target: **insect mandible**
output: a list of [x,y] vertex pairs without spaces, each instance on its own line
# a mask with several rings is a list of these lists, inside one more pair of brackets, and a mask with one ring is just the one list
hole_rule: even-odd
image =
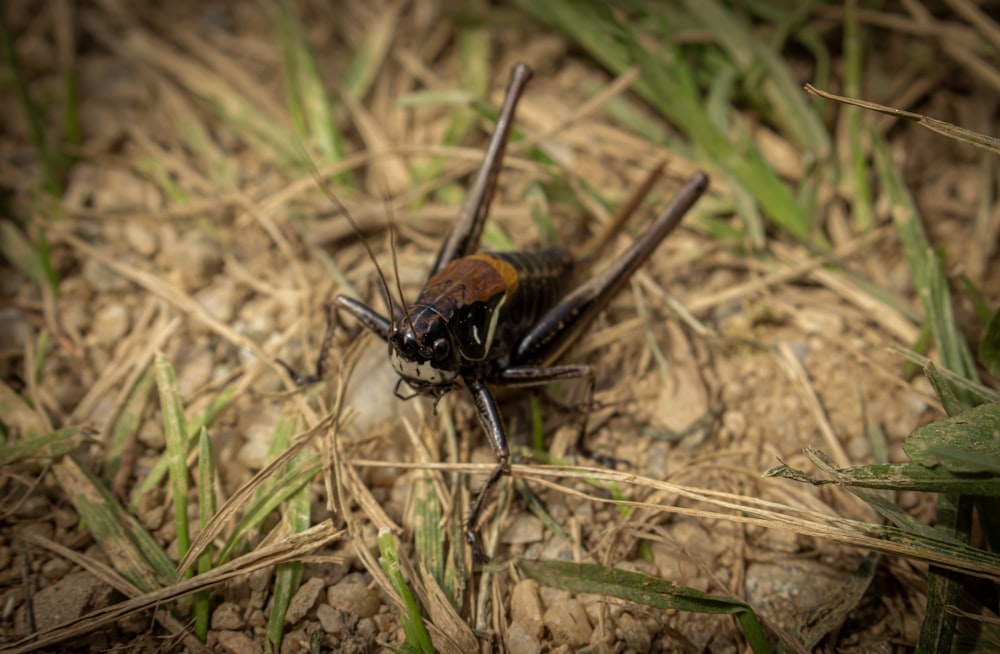
[[[379,274],[390,312],[389,319],[357,300],[340,294],[334,301],[334,310],[345,310],[388,345],[390,362],[400,377],[395,394],[404,381],[416,393],[438,397],[461,386],[469,391],[497,462],[471,509],[466,522],[466,538],[477,558],[483,558],[474,530],[490,490],[502,475],[509,472],[510,456],[507,433],[491,387],[533,387],[569,379],[582,379],[587,383],[589,408],[595,382],[594,372],[588,365],[554,365],[560,357],[679,222],[708,186],[707,175],[695,172],[673,201],[626,251],[595,276],[574,289],[566,288],[573,272],[619,229],[650,188],[663,167],[659,165],[602,234],[577,251],[556,247],[531,252],[475,253],[496,186],[517,103],[532,73],[525,64],[514,66],[504,100],[484,158],[459,215],[440,248],[426,284],[414,303],[403,306],[397,319],[384,277]],[[580,450],[586,429],[586,414],[578,432],[577,446]]]

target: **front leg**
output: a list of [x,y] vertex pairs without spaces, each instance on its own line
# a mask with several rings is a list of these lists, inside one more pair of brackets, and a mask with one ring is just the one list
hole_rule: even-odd
[[299,375],[286,363],[279,359],[278,363],[286,370],[297,386],[306,386],[317,382],[327,377],[329,353],[332,346],[334,335],[339,322],[339,316],[338,309],[344,309],[356,318],[362,326],[378,336],[383,340],[388,341],[392,323],[373,309],[362,303],[346,296],[338,295],[333,302],[326,305],[327,311],[327,326],[316,363],[315,374],[311,375]]
[[337,295],[334,302],[334,309],[340,308],[345,310],[357,319],[361,325],[384,341],[388,341],[392,328],[390,321],[376,311],[361,302],[344,295]]

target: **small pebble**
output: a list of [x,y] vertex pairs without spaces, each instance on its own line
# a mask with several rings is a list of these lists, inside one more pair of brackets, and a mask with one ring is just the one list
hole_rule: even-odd
[[173,247],[170,254],[174,262],[174,268],[181,270],[181,281],[189,292],[206,286],[221,268],[222,260],[219,246],[203,233],[193,230],[184,234],[180,241]]
[[577,600],[571,598],[555,604],[546,610],[543,617],[545,624],[556,642],[564,642],[574,647],[581,646],[589,642],[593,629],[585,610]]
[[238,296],[237,287],[233,281],[226,279],[220,279],[214,283],[196,292],[193,297],[205,310],[211,316],[221,322],[228,323],[232,322],[235,313]]
[[285,619],[287,624],[295,625],[311,610],[323,589],[325,584],[321,578],[313,577],[303,583],[292,598],[287,609]]
[[501,542],[508,544],[526,544],[541,541],[544,533],[544,527],[541,521],[536,517],[530,514],[524,513],[515,517],[511,522],[504,530],[501,536]]
[[833,338],[841,335],[845,329],[845,321],[841,314],[821,309],[809,307],[800,307],[794,314],[794,319],[797,326],[808,334],[820,334],[828,338]]
[[346,613],[358,615],[363,618],[370,618],[377,613],[381,605],[381,600],[377,592],[367,587],[360,574],[354,573],[348,575],[336,584],[327,588],[327,600],[329,605]]
[[541,638],[544,628],[544,623],[542,619],[543,610],[537,582],[526,579],[518,582],[512,590],[510,600],[510,617],[513,622],[523,629],[525,633],[537,640]]
[[726,410],[722,416],[722,426],[728,433],[732,440],[739,440],[743,438],[747,428],[747,417],[743,412],[736,410]]
[[251,638],[240,632],[230,631],[219,631],[216,635],[218,644],[222,651],[228,654],[262,654],[262,648],[255,642]]
[[320,604],[317,608],[317,617],[323,630],[327,633],[340,637],[344,632],[344,624],[343,613],[339,610],[334,608],[328,604]]
[[652,636],[647,626],[641,621],[628,612],[623,612],[619,617],[617,623],[617,631],[620,638],[627,644],[628,648],[636,652],[649,652],[652,646]]
[[125,224],[124,229],[124,238],[132,249],[138,254],[144,257],[151,257],[157,250],[158,246],[156,238],[152,230],[142,223],[136,222],[130,222]]
[[178,392],[182,398],[189,397],[210,381],[214,365],[214,358],[212,352],[206,348],[194,347],[185,351],[183,355],[174,363]]
[[524,654],[539,654],[541,651],[541,645],[539,641],[536,637],[529,633],[519,623],[512,623],[508,629],[507,635],[508,639],[508,651]]
[[119,302],[112,302],[99,308],[94,315],[91,323],[88,341],[95,344],[113,344],[124,336],[128,331],[131,325],[131,317],[130,312],[126,306]]
[[374,640],[378,635],[378,627],[372,618],[368,617],[369,618],[363,618],[358,622],[357,629],[357,634],[362,638],[370,640]]
[[82,270],[83,277],[94,290],[99,293],[109,293],[115,291],[127,290],[130,283],[95,258],[87,258],[83,261]]
[[42,631],[76,619],[88,612],[109,606],[115,591],[109,586],[101,582],[89,572],[77,572],[66,575],[58,581],[38,591],[32,598],[37,629]]
[[70,563],[63,559],[50,559],[43,564],[41,570],[42,577],[54,581],[60,579],[66,575],[72,567]]
[[240,417],[246,426],[245,432],[246,444],[238,451],[237,458],[239,463],[253,470],[260,469],[263,465],[268,452],[275,425],[281,417],[281,409],[274,405],[260,405],[250,408]]
[[257,297],[250,300],[240,307],[237,318],[233,325],[234,329],[240,333],[258,341],[273,335],[276,330],[273,317],[277,310],[276,301],[269,297]]
[[155,450],[159,450],[165,447],[165,440],[160,421],[147,420],[142,424],[136,438],[144,445]]
[[17,505],[15,513],[19,518],[39,519],[47,515],[50,509],[50,501],[43,495],[35,494],[26,498]]
[[14,307],[1,307],[0,312],[0,350],[6,351],[19,350],[24,347],[24,343],[31,335],[32,331],[31,327],[20,310]]
[[211,629],[236,631],[244,628],[245,624],[242,608],[236,602],[222,602],[215,610],[212,614],[211,621]]

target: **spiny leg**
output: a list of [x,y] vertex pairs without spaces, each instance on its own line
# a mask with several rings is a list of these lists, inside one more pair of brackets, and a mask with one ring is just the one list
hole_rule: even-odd
[[625,463],[622,460],[590,449],[585,443],[590,413],[594,404],[594,394],[596,386],[596,378],[592,366],[580,364],[541,367],[531,366],[509,367],[500,372],[497,378],[489,380],[496,386],[527,388],[546,385],[559,381],[573,379],[583,379],[585,383],[585,398],[583,402],[583,413],[574,442],[574,451],[596,461],[602,465],[612,467],[619,463]]
[[315,370],[314,374],[301,375],[296,372],[284,361],[278,358],[277,363],[283,367],[297,386],[306,386],[314,384],[325,378],[328,371],[328,361],[336,330],[339,325],[339,316],[335,304],[328,302],[323,304],[327,314],[327,324],[315,365]]
[[605,307],[634,273],[652,254],[665,237],[678,225],[687,211],[707,188],[709,178],[703,173],[699,172],[692,176],[672,202],[654,221],[647,231],[641,234],[626,251],[599,273],[570,293],[541,317],[519,343],[513,359],[518,362],[551,363],[560,357],[578,338],[584,330]]
[[479,379],[469,376],[464,380],[473,398],[482,427],[487,436],[498,464],[491,473],[473,505],[466,521],[466,539],[471,548],[474,560],[480,563],[488,561],[476,535],[475,528],[487,497],[493,487],[502,475],[510,472],[510,455],[504,426],[496,402],[486,385]]

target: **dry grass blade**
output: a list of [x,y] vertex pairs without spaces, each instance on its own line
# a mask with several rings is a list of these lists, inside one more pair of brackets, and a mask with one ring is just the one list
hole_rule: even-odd
[[177,566],[177,570],[182,572],[188,569],[202,552],[243,509],[257,490],[270,481],[283,469],[305,450],[317,435],[326,433],[336,422],[337,418],[336,414],[331,414],[316,426],[295,438],[285,451],[263,468],[226,500],[208,524],[198,534],[192,542],[190,549]]
[[887,106],[876,103],[838,95],[818,89],[807,83],[804,87],[806,91],[820,97],[911,121],[923,127],[947,137],[970,144],[988,151],[994,154],[1000,154],[1000,139],[972,131],[953,124],[916,113]]
[[135,518],[95,479],[69,456],[53,465],[53,470],[59,483],[88,525],[89,530],[120,574],[138,588],[147,591],[174,583],[177,578],[171,561],[165,552]]
[[182,581],[88,614],[69,623],[22,639],[1,650],[0,654],[22,654],[58,644],[74,637],[101,629],[127,616],[186,596],[209,587],[217,586],[228,580],[242,576],[289,561],[300,560],[308,554],[332,542],[341,536],[330,521],[323,521],[303,533],[290,535],[281,541],[260,547],[203,575]]

